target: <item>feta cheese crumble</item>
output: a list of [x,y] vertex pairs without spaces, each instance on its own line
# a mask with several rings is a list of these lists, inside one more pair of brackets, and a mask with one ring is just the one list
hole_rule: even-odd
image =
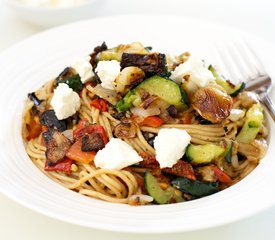
[[177,163],[178,160],[184,155],[186,148],[190,142],[191,140],[191,136],[184,130],[172,128],[170,128],[164,129],[166,128],[160,130],[154,141],[154,147],[156,151],[156,159],[159,163],[161,168],[170,167]]
[[235,122],[244,117],[245,116],[245,112],[243,110],[239,109],[231,109],[230,114],[228,118],[230,120],[234,122]]
[[[211,72],[211,71],[207,69],[204,65],[203,61],[199,58],[194,56],[190,56],[188,60],[175,68],[170,77],[173,80],[180,84],[182,83],[186,83],[187,84],[187,88],[191,91],[193,91],[206,86],[212,82],[214,82],[215,78]],[[185,79],[186,76],[188,80]]]
[[109,89],[114,90],[114,82],[116,78],[120,72],[120,62],[119,62],[115,60],[110,60],[112,61],[99,61],[95,71],[100,79],[102,83],[101,82],[102,87]]
[[68,85],[64,83],[60,83],[54,91],[54,94],[51,101],[51,105],[53,108],[58,119],[59,120],[65,119],[71,116],[77,112],[80,108],[81,104],[79,95],[71,89]]
[[98,151],[95,157],[94,162],[96,166],[97,167],[103,169],[114,169],[119,170],[126,167],[134,164],[139,162],[143,160],[133,148],[125,142],[118,138],[112,138],[106,145],[102,150]]
[[92,66],[90,63],[91,58],[92,57],[88,56],[84,58],[76,58],[73,62],[72,66],[70,67],[74,68],[79,75],[81,79],[81,82],[84,84],[91,79],[94,75]]

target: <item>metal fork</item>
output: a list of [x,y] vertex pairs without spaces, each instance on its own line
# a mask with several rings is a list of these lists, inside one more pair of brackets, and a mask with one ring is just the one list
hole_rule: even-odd
[[274,122],[275,120],[275,107],[270,98],[268,94],[271,88],[272,82],[270,77],[264,69],[263,65],[260,60],[256,55],[249,45],[243,41],[238,41],[238,43],[232,43],[221,51],[221,48],[217,49],[218,56],[217,54],[218,59],[221,64],[220,68],[222,72],[231,79],[235,79],[234,83],[245,82],[246,85],[245,90],[254,92],[258,95],[261,102],[265,105]]

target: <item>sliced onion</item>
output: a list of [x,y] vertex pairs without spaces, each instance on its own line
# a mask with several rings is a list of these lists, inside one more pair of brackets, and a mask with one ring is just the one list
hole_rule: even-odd
[[118,94],[113,90],[107,89],[101,86],[101,84],[98,84],[96,87],[92,88],[92,92],[99,97],[104,99],[113,105],[115,105],[120,99]]
[[67,130],[66,130],[62,132],[64,136],[70,140],[72,143],[73,141],[73,130],[71,129]]
[[158,115],[160,114],[160,110],[159,107],[153,106],[151,108],[151,106],[146,109],[145,109],[141,107],[135,107],[130,109],[131,112],[135,115],[139,117],[140,117],[144,118],[149,116]]

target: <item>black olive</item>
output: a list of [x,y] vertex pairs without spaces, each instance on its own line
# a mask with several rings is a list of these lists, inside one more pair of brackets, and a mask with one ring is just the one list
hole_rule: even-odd
[[166,109],[169,114],[172,118],[176,118],[177,116],[177,112],[178,114],[176,107],[173,105],[170,106]]

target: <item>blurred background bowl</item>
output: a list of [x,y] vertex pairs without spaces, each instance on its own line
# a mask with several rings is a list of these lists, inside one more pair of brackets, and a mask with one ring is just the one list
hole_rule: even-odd
[[98,6],[104,2],[104,0],[87,0],[86,2],[78,4],[71,6],[61,7],[52,7],[30,6],[23,3],[18,0],[4,0],[5,3],[16,13],[18,17],[34,25],[45,28],[59,25],[70,22],[92,17]]

